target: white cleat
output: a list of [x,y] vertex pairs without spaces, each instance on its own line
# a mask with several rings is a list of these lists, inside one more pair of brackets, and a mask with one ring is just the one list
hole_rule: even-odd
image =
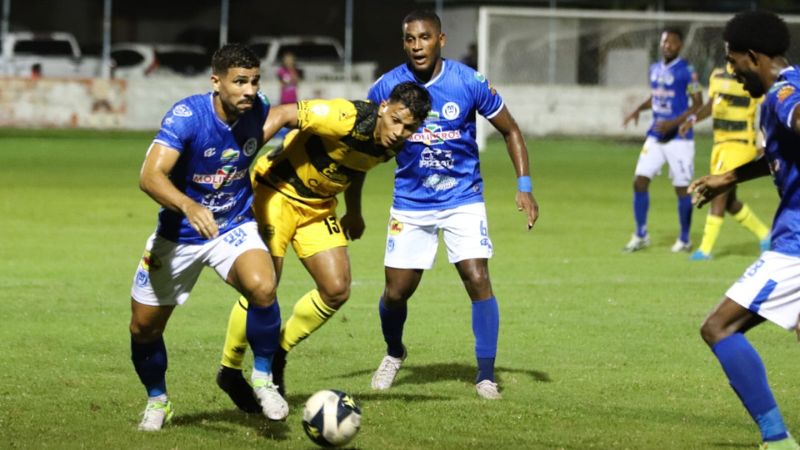
[[372,389],[379,390],[386,390],[390,388],[406,356],[405,350],[402,358],[397,358],[387,355],[382,360],[378,368],[373,375],[371,383]]
[[671,248],[671,252],[676,253],[685,252],[687,253],[691,251],[691,244],[692,243],[688,242],[681,241],[679,237],[675,242]]
[[648,234],[642,237],[638,236],[634,233],[630,240],[623,249],[624,252],[629,252],[629,253],[644,249],[650,245],[650,239]]
[[265,378],[258,377],[252,379],[253,391],[261,406],[264,416],[270,420],[275,421],[283,421],[288,415],[289,409],[288,404],[285,399],[281,396],[278,390],[278,386],[273,383],[271,377]]
[[174,413],[172,405],[167,398],[163,400],[148,400],[148,402],[141,421],[138,427],[138,431],[145,431],[149,432],[160,431],[164,425],[170,421]]
[[481,381],[475,385],[478,395],[483,398],[491,400],[497,400],[502,399],[502,396],[498,390],[498,384],[487,379]]

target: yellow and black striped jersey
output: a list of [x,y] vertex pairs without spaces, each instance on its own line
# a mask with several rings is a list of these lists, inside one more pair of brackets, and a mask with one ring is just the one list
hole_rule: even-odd
[[285,195],[310,204],[318,204],[328,201],[350,185],[352,177],[394,157],[395,152],[375,144],[373,134],[377,123],[378,105],[368,101],[350,101],[342,99],[327,100],[310,100],[298,102],[298,128],[287,135],[282,144],[269,154],[259,158],[253,172],[256,180],[270,185]]
[[755,121],[756,111],[762,100],[758,99],[753,99],[740,83],[735,79],[729,71],[724,68],[717,68],[712,71],[709,81],[709,97],[712,101],[713,136],[715,144],[731,141],[742,142],[755,146],[756,132]]

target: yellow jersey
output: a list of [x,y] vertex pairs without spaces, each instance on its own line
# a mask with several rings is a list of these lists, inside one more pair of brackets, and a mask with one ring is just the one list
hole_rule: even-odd
[[370,169],[380,163],[387,161],[395,156],[394,151],[375,144],[373,134],[377,123],[378,105],[368,101],[350,101],[342,99],[327,100],[308,100],[298,102],[298,128],[289,133],[277,148],[257,161],[253,173],[254,180],[267,184],[285,195],[308,204],[320,204],[329,201],[349,186],[353,177]]
[[726,142],[738,142],[754,146],[756,141],[756,132],[755,121],[756,111],[762,99],[753,99],[740,83],[724,68],[717,68],[712,71],[709,81],[709,97],[712,101],[713,137],[715,145]]

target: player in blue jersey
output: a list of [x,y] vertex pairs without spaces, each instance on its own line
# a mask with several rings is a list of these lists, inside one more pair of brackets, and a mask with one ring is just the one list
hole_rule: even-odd
[[278,347],[281,318],[275,295],[275,272],[266,247],[260,237],[251,211],[252,195],[249,167],[258,150],[277,130],[265,126],[270,104],[259,92],[259,60],[253,52],[242,45],[229,44],[216,51],[212,59],[212,93],[188,97],[176,103],[163,119],[160,130],[148,150],[140,175],[140,188],[162,206],[159,212],[157,229],[149,239],[135,275],[131,292],[131,348],[133,365],[147,392],[148,402],[139,429],[145,431],[159,431],[174,413],[166,389],[167,353],[162,333],[176,305],[186,302],[203,266],[211,266],[220,277],[246,297],[250,303],[247,315],[247,337],[254,352],[253,390],[267,418],[280,421],[288,415],[288,406],[271,381],[270,366],[272,356]]
[[482,74],[458,62],[442,58],[441,51],[446,42],[439,17],[431,11],[414,11],[403,19],[403,46],[409,61],[384,74],[373,86],[367,96],[374,102],[385,100],[394,86],[407,80],[426,86],[432,98],[432,108],[428,118],[397,155],[393,206],[390,213],[385,261],[385,288],[379,303],[379,311],[387,352],[371,381],[373,389],[384,390],[391,386],[406,355],[402,339],[408,301],[420,283],[423,271],[432,268],[438,245],[438,233],[442,230],[450,262],[455,265],[472,303],[472,320],[478,369],[476,388],[481,397],[495,399],[502,397],[495,382],[494,370],[499,324],[498,304],[493,293],[488,270],[488,260],[492,255],[483,196],[483,183],[479,169],[478,145],[475,140],[476,114],[485,116],[504,137],[518,180],[517,208],[524,213],[528,230],[532,228],[538,216],[538,206],[532,194],[527,151],[521,131],[500,96]]
[[633,206],[636,230],[623,250],[630,252],[641,250],[651,244],[647,228],[647,217],[649,209],[649,184],[653,177],[659,173],[665,162],[669,165],[669,174],[678,198],[680,232],[671,252],[688,252],[691,248],[689,233],[692,213],[691,197],[686,190],[693,176],[695,147],[691,130],[684,136],[678,135],[678,126],[702,107],[702,94],[694,68],[685,60],[679,57],[683,38],[680,30],[669,28],[662,31],[660,45],[663,60],[651,65],[649,72],[651,95],[624,119],[624,126],[631,121],[637,123],[640,112],[649,109],[653,111],[653,122],[649,129],[636,166],[633,186],[634,194]]
[[688,189],[695,194],[694,200],[700,207],[717,195],[726,192],[739,183],[771,173],[780,198],[771,232],[771,248],[763,253],[726,292],[725,296],[706,318],[701,328],[701,335],[719,361],[732,387],[760,430],[764,444],[761,449],[779,450],[800,448],[789,434],[767,380],[766,370],[759,355],[744,336],[745,332],[768,320],[788,330],[796,330],[800,339],[800,276],[800,158],[797,153],[800,143],[800,67],[790,66],[784,56],[789,47],[789,30],[781,18],[764,10],[739,13],[726,24],[723,34],[726,45],[726,58],[732,67],[734,75],[752,97],[766,96],[761,108],[760,123],[765,139],[764,156],[726,173],[706,176],[692,183]]

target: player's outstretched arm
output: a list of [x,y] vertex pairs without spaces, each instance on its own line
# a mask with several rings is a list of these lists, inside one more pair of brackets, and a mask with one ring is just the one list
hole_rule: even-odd
[[696,123],[701,121],[710,116],[712,111],[713,101],[713,97],[710,97],[707,102],[702,105],[702,107],[698,109],[696,113],[692,115],[690,114],[681,124],[678,131],[680,136],[685,137],[688,132]]
[[149,149],[141,170],[139,183],[140,189],[146,193],[158,203],[164,207],[184,214],[192,227],[205,238],[212,238],[218,236],[218,227],[211,211],[196,202],[177,189],[169,178],[170,173],[179,159],[180,153],[176,150],[154,142]]
[[518,182],[518,189],[515,200],[517,208],[526,215],[528,230],[532,229],[539,215],[539,206],[532,192],[532,183],[530,178],[528,153],[524,139],[518,125],[505,105],[501,111],[490,120],[493,126],[501,133],[505,140],[508,152],[514,166]]
[[768,175],[769,173],[769,167],[766,158],[762,157],[741,166],[733,170],[717,175],[706,175],[699,179],[692,182],[688,188],[688,192],[693,195],[693,203],[699,208],[707,203],[716,196],[729,190],[735,185],[752,179]]
[[362,190],[366,173],[360,172],[351,178],[351,182],[344,194],[346,210],[340,221],[344,234],[348,239],[355,240],[361,238],[365,230],[365,223],[361,211],[361,206]]
[[648,97],[645,101],[640,104],[637,108],[627,115],[625,117],[623,121],[623,126],[627,126],[630,121],[634,121],[634,125],[638,125],[639,116],[640,112],[646,110],[651,109],[652,105],[652,98]]
[[298,124],[298,110],[296,102],[272,107],[270,110],[262,130],[263,132],[263,142],[267,142],[283,127],[297,128]]

